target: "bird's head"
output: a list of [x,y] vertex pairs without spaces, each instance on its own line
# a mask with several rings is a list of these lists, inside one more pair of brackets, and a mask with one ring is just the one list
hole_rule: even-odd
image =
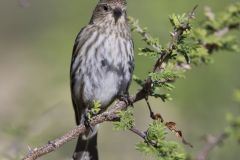
[[124,23],[128,22],[127,21],[127,11],[126,13],[127,8],[127,4],[126,0],[100,0],[96,7],[94,11],[91,19],[91,23],[100,24],[114,25]]

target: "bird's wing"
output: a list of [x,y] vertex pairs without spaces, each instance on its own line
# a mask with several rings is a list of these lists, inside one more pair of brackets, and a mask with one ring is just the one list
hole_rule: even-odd
[[78,54],[80,54],[79,51],[81,47],[85,42],[87,40],[87,36],[84,35],[84,31],[86,27],[85,27],[81,29],[81,30],[78,34],[75,40],[74,47],[73,45],[72,57],[70,70],[71,90],[72,102],[75,113],[75,118],[77,125],[79,125],[81,120],[81,116],[84,108],[83,103],[81,99],[81,86],[78,86],[79,90],[79,94],[77,98],[74,92],[74,88],[75,90],[76,85],[80,85],[81,84],[76,84],[76,66],[74,69],[73,65],[75,61]]

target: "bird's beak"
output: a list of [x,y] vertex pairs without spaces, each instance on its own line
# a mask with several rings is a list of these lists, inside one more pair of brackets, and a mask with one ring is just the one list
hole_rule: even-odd
[[122,15],[123,12],[121,8],[115,8],[113,11],[113,16],[115,20],[115,23],[117,23],[117,22]]

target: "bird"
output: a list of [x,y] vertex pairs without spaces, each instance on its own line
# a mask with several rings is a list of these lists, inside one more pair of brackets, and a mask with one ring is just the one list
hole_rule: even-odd
[[[96,101],[100,103],[100,113],[104,111],[117,99],[128,96],[128,92],[131,82],[134,69],[134,46],[131,33],[131,29],[128,23],[127,14],[127,0],[99,0],[87,25],[81,29],[77,36],[73,47],[70,71],[70,81],[72,102],[75,114],[76,125],[85,124],[87,120],[86,115]],[[97,126],[88,126],[87,131],[83,134],[79,135],[76,147],[73,156],[74,160],[99,160],[97,145]]]

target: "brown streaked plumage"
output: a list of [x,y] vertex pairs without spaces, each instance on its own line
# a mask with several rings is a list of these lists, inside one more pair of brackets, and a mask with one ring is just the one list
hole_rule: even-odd
[[[73,50],[70,74],[71,82],[71,91],[72,99],[77,125],[86,121],[85,117],[86,113],[91,107],[94,101],[99,101],[101,104],[101,112],[107,109],[108,106],[118,97],[127,94],[132,77],[134,66],[134,57],[133,44],[130,29],[127,22],[126,1],[124,0],[100,0],[95,8],[91,19],[88,25],[83,28],[77,36]],[[84,135],[80,135],[77,144],[73,157],[74,160],[98,160],[97,141],[97,131],[96,127],[92,127],[93,131],[89,129]]]

